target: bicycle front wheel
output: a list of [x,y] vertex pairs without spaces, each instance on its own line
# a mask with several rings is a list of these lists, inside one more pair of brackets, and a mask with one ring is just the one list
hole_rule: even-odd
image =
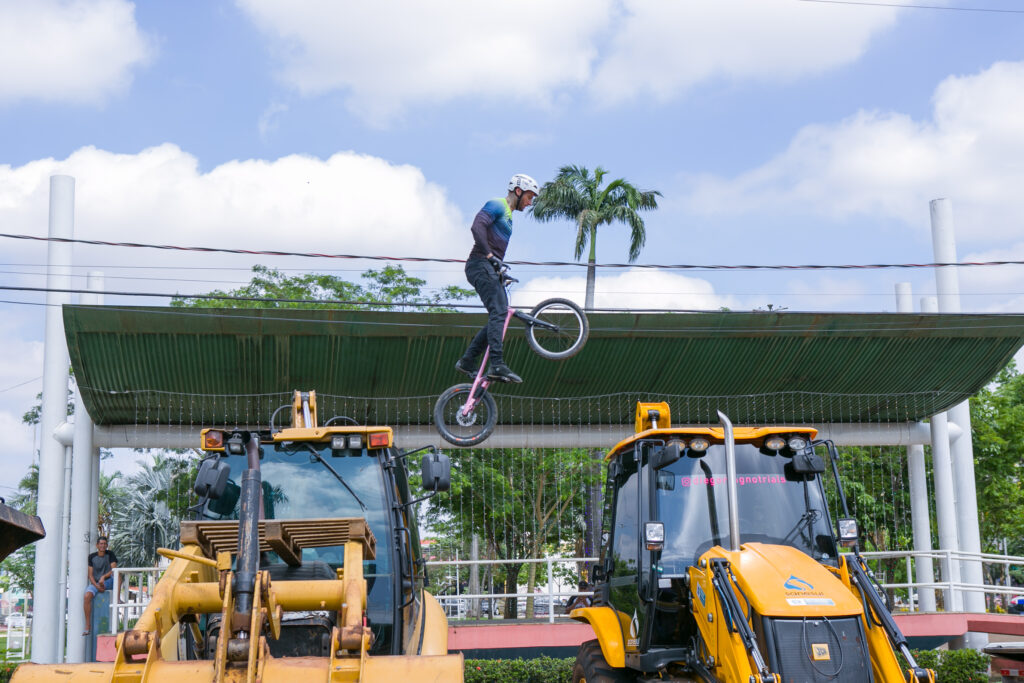
[[497,416],[496,402],[489,392],[483,390],[473,408],[467,415],[462,410],[469,398],[472,384],[465,383],[450,387],[439,397],[435,404],[433,414],[436,429],[445,440],[457,446],[469,447],[479,444],[491,435],[496,424]]
[[589,322],[583,310],[575,303],[566,299],[556,298],[543,301],[531,311],[530,315],[539,320],[541,324],[528,324],[527,340],[531,348],[538,354],[545,358],[557,360],[569,358],[581,350],[589,335]]

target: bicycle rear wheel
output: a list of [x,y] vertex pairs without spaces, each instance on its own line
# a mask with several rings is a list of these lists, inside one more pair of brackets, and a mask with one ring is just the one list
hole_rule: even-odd
[[542,357],[555,360],[569,358],[581,350],[589,335],[589,323],[583,310],[575,303],[567,299],[555,298],[543,301],[532,310],[530,315],[553,327],[549,329],[543,325],[533,324],[528,325],[527,340],[531,348]]
[[467,447],[476,445],[488,438],[493,431],[497,421],[497,409],[495,400],[486,390],[478,389],[482,393],[472,411],[466,416],[460,412],[468,400],[473,384],[464,383],[450,387],[439,397],[435,404],[433,414],[435,426],[441,436],[447,441],[457,446]]

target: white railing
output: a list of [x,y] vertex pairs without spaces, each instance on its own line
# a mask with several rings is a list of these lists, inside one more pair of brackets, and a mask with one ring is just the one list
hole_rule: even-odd
[[5,659],[10,661],[25,660],[30,652],[31,647],[30,643],[31,635],[32,617],[26,617],[21,620],[21,625],[13,627],[8,626],[6,632]]
[[136,619],[142,614],[152,597],[156,583],[165,568],[161,567],[144,567],[122,568],[113,568],[113,583],[114,589],[111,596],[110,613],[110,625],[111,633],[120,633],[122,629],[122,624],[127,625],[132,619]]
[[944,611],[951,611],[950,606],[962,605],[962,593],[967,592],[979,592],[991,595],[1003,595],[1012,596],[1024,594],[1024,587],[1010,585],[1008,575],[1010,565],[1024,565],[1024,557],[986,553],[973,553],[950,550],[933,550],[931,551],[884,551],[860,552],[864,560],[904,559],[908,579],[916,576],[914,562],[923,559],[939,560],[938,566],[933,566],[933,572],[938,571],[946,577],[952,577],[959,573],[954,571],[956,565],[961,565],[965,562],[979,562],[983,565],[990,564],[1003,565],[1007,570],[1004,584],[975,584],[950,579],[927,582],[908,581],[900,583],[889,581],[884,576],[877,577],[881,586],[886,589],[905,589],[907,593],[907,611],[914,612],[918,611],[920,602],[920,592],[926,590],[938,590],[944,593]]
[[[550,557],[512,560],[445,560],[427,561],[427,567],[454,567],[457,571],[453,585],[454,593],[435,595],[451,619],[465,619],[471,614],[481,614],[483,607],[491,618],[496,614],[496,602],[515,597],[518,611],[525,608],[527,601],[533,597],[535,617],[538,606],[543,607],[549,623],[554,623],[556,617],[567,617],[568,613],[557,611],[571,598],[577,596],[591,597],[593,592],[578,590],[574,584],[568,589],[555,578],[555,567],[559,565],[573,565],[569,575],[576,575],[575,567],[580,563],[594,564],[599,558],[590,557],[578,558]],[[539,576],[536,582],[543,588],[541,593],[523,591],[514,593],[463,592],[458,568],[476,566],[501,566],[510,564],[543,564],[546,568],[546,582]],[[114,568],[113,583],[121,589],[113,591],[111,603],[111,632],[118,633],[130,620],[139,618],[151,599],[155,585],[164,568]],[[921,590],[943,591],[945,611],[953,611],[946,606],[963,604],[958,597],[965,592],[981,592],[986,594],[1011,596],[1024,594],[1024,587],[993,584],[972,584],[961,581],[946,580],[894,582],[874,571],[883,589],[901,589],[907,592],[906,611],[915,612],[919,610]],[[905,562],[907,577],[914,577],[914,563],[921,559],[938,560],[934,569],[948,577],[955,562],[979,561],[983,564],[1024,565],[1024,557],[983,553],[971,553],[948,550],[928,551],[885,551],[860,553],[871,566],[875,560],[901,559]],[[431,582],[436,589],[439,577],[435,572]]]
[[[534,615],[526,615],[535,617],[538,604],[546,606],[548,622],[553,624],[556,616],[567,617],[567,613],[556,614],[556,608],[565,606],[562,598],[568,599],[577,596],[591,597],[593,593],[589,591],[579,591],[574,584],[570,591],[556,586],[554,567],[558,564],[572,564],[586,563],[593,564],[599,560],[595,557],[566,558],[562,557],[506,560],[440,560],[427,562],[427,567],[460,567],[505,565],[514,564],[546,564],[546,589],[540,593],[519,592],[515,593],[462,593],[461,581],[455,580],[455,594],[434,595],[452,619],[463,619],[471,611],[468,607],[479,601],[489,606],[488,614],[493,617],[495,610],[494,601],[509,598],[516,598],[517,612],[521,601],[527,601],[523,606],[524,610],[530,598],[534,599]],[[574,566],[571,575],[577,574]],[[436,579],[431,582],[436,585]]]

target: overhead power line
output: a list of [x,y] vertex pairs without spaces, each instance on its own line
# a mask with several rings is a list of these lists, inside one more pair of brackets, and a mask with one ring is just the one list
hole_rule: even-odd
[[935,5],[913,4],[906,4],[891,2],[874,2],[866,0],[798,0],[804,2],[812,2],[824,4],[832,4],[887,7],[937,10],[993,13],[1024,14],[1024,10],[1016,9],[1010,9]]
[[[465,259],[426,257],[373,255],[333,254],[310,252],[299,252],[171,245],[62,238],[0,233],[0,238],[106,246],[194,252],[338,259],[413,262],[454,263],[464,263]],[[1024,260],[995,260],[991,261],[956,262],[849,264],[649,264],[623,263],[596,263],[595,267],[620,269],[635,268],[673,270],[848,270],[871,269],[907,269],[945,267],[967,267],[1013,265],[1024,265]],[[510,265],[588,267],[589,263],[581,262],[507,260]]]

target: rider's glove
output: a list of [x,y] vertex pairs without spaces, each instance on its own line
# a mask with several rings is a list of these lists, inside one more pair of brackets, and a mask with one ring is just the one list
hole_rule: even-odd
[[492,256],[488,257],[488,260],[496,272],[500,271],[504,264],[501,259],[496,256]]

